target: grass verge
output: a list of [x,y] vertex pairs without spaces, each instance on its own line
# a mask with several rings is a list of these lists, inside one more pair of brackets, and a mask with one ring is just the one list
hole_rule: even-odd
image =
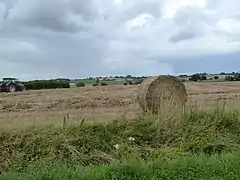
[[86,167],[76,166],[69,167],[64,165],[38,166],[30,166],[22,173],[10,172],[2,175],[1,179],[22,180],[34,179],[43,180],[54,180],[58,179],[61,180],[65,179],[70,180],[110,180],[114,179],[123,180],[151,180],[155,179],[164,180],[178,180],[195,179],[193,180],[202,179],[208,179],[215,180],[219,179],[234,180],[240,178],[240,152],[232,153],[233,154],[226,153],[209,157],[202,155],[198,157],[187,157],[174,159],[169,162],[163,161],[162,159],[158,159],[146,161],[134,160],[129,160],[118,163],[114,163],[110,165],[102,165]]
[[[184,177],[186,173],[193,171],[197,174],[206,173],[199,168],[206,164],[205,170],[207,170],[207,164],[211,162],[215,157],[215,163],[210,166],[217,170],[218,167],[224,168],[228,165],[234,169],[239,167],[233,161],[239,162],[237,155],[233,154],[240,151],[240,141],[239,137],[240,131],[240,114],[236,111],[228,111],[223,107],[218,107],[212,111],[207,111],[196,109],[190,109],[180,118],[169,116],[154,117],[149,115],[141,115],[137,119],[129,121],[125,119],[121,119],[105,124],[100,123],[92,124],[84,124],[80,126],[70,126],[63,129],[57,129],[52,127],[48,127],[43,129],[31,129],[19,132],[2,132],[0,135],[0,170],[7,173],[4,177],[16,176],[21,176],[28,178],[27,174],[34,172],[33,176],[37,175],[41,179],[51,174],[58,178],[67,175],[71,178],[71,174],[78,176],[90,173],[91,174],[83,178],[93,177],[97,179],[101,177],[106,179],[113,178],[115,173],[118,180],[124,177],[120,174],[128,173],[125,178],[135,176],[134,174],[142,174],[136,177],[140,180],[151,176],[163,178],[164,176],[158,173],[166,171],[168,179],[174,177],[177,172]],[[209,168],[209,176],[213,172],[217,178],[219,172]],[[125,169],[127,167],[131,168],[129,172]],[[227,154],[224,158],[220,154]],[[225,162],[225,157],[230,159]],[[99,174],[96,178],[93,174]],[[52,179],[50,176],[44,179]],[[147,176],[140,173],[145,172]],[[156,165],[156,170],[152,167]],[[191,162],[194,163],[191,167]]]

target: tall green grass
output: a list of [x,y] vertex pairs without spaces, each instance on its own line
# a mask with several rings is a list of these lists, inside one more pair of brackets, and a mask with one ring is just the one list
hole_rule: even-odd
[[[27,178],[26,174],[32,172],[37,175],[39,180],[44,178],[44,174],[49,173],[59,178],[65,175],[70,176],[74,174],[79,177],[83,174],[94,173],[88,176],[97,179],[113,179],[115,173],[118,180],[124,177],[120,174],[125,173],[124,168],[128,167],[133,168],[130,174],[125,174],[126,179],[132,177],[136,173],[141,173],[134,178],[136,179],[140,177],[142,172],[149,174],[140,178],[145,179],[151,176],[164,178],[164,176],[158,174],[158,170],[165,172],[168,179],[172,178],[178,173],[188,174],[189,168],[197,174],[206,172],[199,169],[205,162],[210,164],[211,160],[206,158],[213,156],[217,158],[216,163],[211,165],[213,169],[222,168],[227,164],[232,162],[232,158],[238,161],[238,156],[234,154],[240,152],[240,114],[236,111],[229,111],[222,107],[218,107],[214,110],[210,111],[206,111],[198,109],[191,109],[186,111],[182,117],[141,115],[134,120],[129,120],[122,118],[106,124],[100,123],[69,126],[63,129],[50,127],[46,127],[43,129],[29,129],[25,131],[17,132],[2,132],[0,135],[0,170],[3,172],[8,172],[5,177],[17,174]],[[179,162],[183,169],[175,165],[174,159],[180,158],[187,158]],[[221,162],[222,156],[216,157],[216,155],[226,154],[227,158],[232,157],[226,162]],[[193,167],[185,164],[192,161],[196,162]],[[233,163],[230,168],[238,168],[237,163]],[[214,169],[211,173],[209,169],[209,175],[216,173]],[[154,163],[158,164],[155,169],[152,167]],[[96,178],[93,174],[99,174]],[[234,155],[229,157],[229,153]],[[55,179],[50,177],[45,179]],[[75,169],[76,166],[80,168]]]
[[0,177],[0,179],[19,180],[29,180],[33,179],[44,180],[111,180],[115,179],[120,180],[186,180],[204,180],[208,179],[213,180],[237,180],[240,176],[240,152],[230,154],[226,153],[209,157],[202,155],[198,157],[191,157],[177,158],[168,162],[158,158],[159,159],[145,161],[141,160],[134,160],[132,159],[109,165],[102,165],[86,167],[78,166],[55,165],[47,166],[30,166],[22,173],[11,172],[5,173]]

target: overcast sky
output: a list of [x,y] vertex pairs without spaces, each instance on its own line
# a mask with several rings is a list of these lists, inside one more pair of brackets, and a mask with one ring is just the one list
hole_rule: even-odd
[[240,0],[234,0],[0,0],[0,77],[7,76],[14,76],[24,80],[28,79],[61,77],[76,78],[91,76],[124,75],[128,74],[139,75],[178,74],[202,72],[240,71]]

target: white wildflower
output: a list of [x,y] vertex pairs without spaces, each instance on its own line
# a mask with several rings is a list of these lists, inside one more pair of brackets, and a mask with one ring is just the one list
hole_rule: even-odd
[[117,150],[121,147],[120,146],[119,144],[115,144],[114,146]]
[[131,137],[129,137],[129,141],[135,141],[135,138]]

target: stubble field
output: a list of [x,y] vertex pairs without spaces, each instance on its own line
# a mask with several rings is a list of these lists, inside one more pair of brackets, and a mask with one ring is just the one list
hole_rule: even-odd
[[[124,116],[131,118],[136,116],[141,110],[139,107],[137,100],[137,94],[138,86],[127,86],[115,85],[117,86],[97,87],[71,88],[71,89],[44,90],[30,91],[15,93],[0,93],[0,117],[1,129],[8,130],[23,129],[35,126],[48,125],[61,126],[65,115],[66,119],[68,124],[79,123],[84,119],[87,121],[109,121]],[[185,83],[188,94],[188,106],[196,105],[205,108],[210,108],[214,106],[218,103],[223,103],[227,102],[231,108],[240,109],[240,84],[236,83]]]

